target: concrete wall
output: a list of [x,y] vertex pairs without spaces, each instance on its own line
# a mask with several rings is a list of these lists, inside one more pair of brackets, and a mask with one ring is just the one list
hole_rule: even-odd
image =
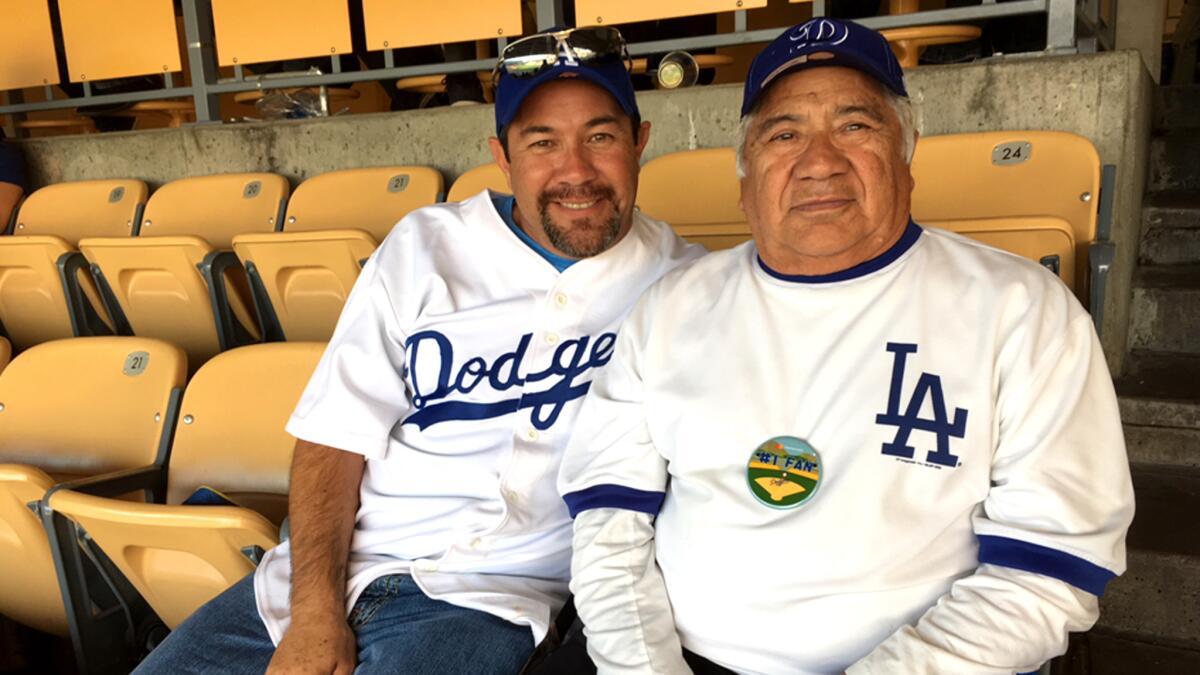
[[[34,184],[104,177],[137,177],[156,185],[180,177],[230,171],[274,171],[297,181],[333,169],[390,164],[416,164],[437,167],[450,181],[469,168],[491,160],[485,140],[494,124],[490,105],[261,124],[216,125],[167,130],[39,139],[24,142]],[[923,67],[908,74],[908,86],[917,105],[921,133],[932,135],[982,130],[1037,129],[1072,131],[1093,140],[1103,161],[1119,166],[1114,235],[1117,246],[1116,263],[1105,308],[1106,326],[1103,342],[1111,369],[1119,373],[1125,352],[1132,272],[1136,259],[1151,113],[1151,81],[1136,51],[1092,55],[1001,60],[955,66]],[[741,98],[740,84],[639,94],[642,115],[654,125],[645,159],[676,150],[727,145],[732,142]]]

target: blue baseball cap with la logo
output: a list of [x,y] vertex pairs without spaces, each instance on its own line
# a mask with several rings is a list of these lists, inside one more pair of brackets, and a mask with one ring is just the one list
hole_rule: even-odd
[[785,74],[812,67],[839,66],[853,68],[871,76],[896,95],[907,97],[902,70],[886,39],[878,32],[853,22],[827,18],[815,18],[785,31],[756,56],[751,65],[745,84],[741,116],[745,116],[752,110],[763,92],[774,81]]

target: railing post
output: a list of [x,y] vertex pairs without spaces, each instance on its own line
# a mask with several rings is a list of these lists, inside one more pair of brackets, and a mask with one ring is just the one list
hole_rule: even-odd
[[[537,29],[541,31],[555,26],[559,26],[563,25],[563,15],[562,0],[536,0],[537,14]],[[578,17],[575,22],[578,23]]]
[[1077,51],[1075,36],[1076,20],[1076,0],[1047,0],[1047,51],[1057,53],[1073,53]]
[[218,71],[214,46],[215,41],[210,0],[183,0],[182,5],[184,16],[185,32],[188,54],[188,61],[194,100],[195,114],[197,123],[220,122],[219,95],[209,92],[209,86],[216,84],[218,79]]

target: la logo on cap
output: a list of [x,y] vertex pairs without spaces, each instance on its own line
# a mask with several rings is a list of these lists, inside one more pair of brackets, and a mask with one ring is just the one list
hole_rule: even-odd
[[564,65],[578,67],[579,64],[573,52],[567,45],[566,40],[558,40],[559,61],[560,65]]
[[793,47],[800,48],[822,45],[839,45],[849,37],[849,27],[843,24],[833,22],[826,19],[813,19],[793,29],[788,36],[791,41],[798,43]]

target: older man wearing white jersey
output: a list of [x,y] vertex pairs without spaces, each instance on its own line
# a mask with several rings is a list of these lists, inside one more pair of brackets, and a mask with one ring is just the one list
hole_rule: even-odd
[[1125,565],[1124,536],[1133,514],[1133,497],[1113,386],[1089,316],[1057,277],[1034,263],[941,230],[923,228],[910,218],[911,158],[916,139],[901,69],[881,35],[853,23],[817,19],[788,30],[757,57],[746,81],[739,152],[742,204],[755,240],[676,270],[650,289],[622,327],[611,363],[594,383],[561,468],[560,489],[576,521],[572,587],[592,657],[602,673],[730,672],[749,673],[1008,673],[1030,671],[1066,648],[1068,633],[1088,629],[1097,618],[1097,597]]
[[401,220],[364,267],[325,353],[286,429],[298,438],[293,465],[290,499],[291,539],[268,553],[256,573],[201,609],[153,652],[138,672],[255,673],[515,673],[547,634],[551,619],[567,599],[572,523],[553,483],[574,418],[595,372],[610,360],[617,327],[641,292],[662,274],[702,252],[634,210],[639,158],[648,138],[649,124],[641,122],[626,66],[629,57],[615,28],[595,27],[538,34],[509,44],[497,67],[498,84],[493,155],[508,177],[514,196],[484,192],[465,201],[422,208]]

